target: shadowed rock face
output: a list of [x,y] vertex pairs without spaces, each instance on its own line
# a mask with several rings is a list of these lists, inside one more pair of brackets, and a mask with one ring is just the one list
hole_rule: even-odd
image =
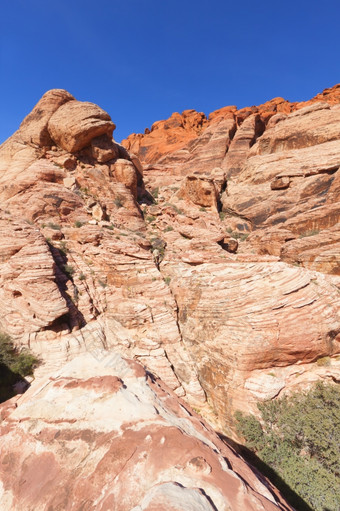
[[[138,360],[163,379],[172,390],[199,408],[216,426],[231,433],[234,409],[257,412],[256,403],[307,386],[316,379],[340,380],[339,251],[339,87],[333,87],[305,104],[292,104],[279,97],[255,108],[224,107],[208,117],[189,110],[155,124],[150,133],[131,136],[123,147],[112,139],[113,124],[108,115],[95,105],[79,102],[64,90],[48,91],[17,131],[0,149],[0,227],[3,241],[0,252],[0,328],[13,336],[18,344],[27,345],[44,360],[35,377],[47,376],[83,351],[118,350],[125,356]],[[317,363],[326,357],[329,364]]]
[[101,511],[108,510],[130,511],[171,509],[175,510],[228,511],[270,511],[291,509],[267,480],[260,476],[229,447],[225,445],[206,423],[160,381],[134,362],[122,359],[116,352],[99,361],[88,353],[76,358],[61,370],[40,382],[35,382],[23,397],[10,401],[0,407],[2,417],[0,443],[0,495],[2,511],[13,511],[59,509],[67,510],[82,509]]

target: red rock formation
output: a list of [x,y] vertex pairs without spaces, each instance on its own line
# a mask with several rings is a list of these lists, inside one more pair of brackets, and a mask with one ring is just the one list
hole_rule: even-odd
[[[6,314],[0,317],[0,327],[14,336],[19,344],[28,344],[45,362],[37,372],[37,378],[56,369],[85,349],[119,349],[124,355],[137,359],[158,375],[178,394],[196,405],[222,429],[231,424],[234,409],[256,410],[256,402],[306,385],[317,378],[339,380],[339,237],[339,105],[335,102],[340,90],[337,86],[309,104],[291,104],[279,98],[258,107],[241,109],[226,107],[210,115],[207,121],[203,115],[190,111],[161,122],[148,134],[130,138],[126,145],[138,155],[131,154],[110,137],[113,124],[105,112],[86,103],[80,103],[64,91],[49,91],[34,110],[14,135],[0,149],[0,189],[1,219],[6,242],[0,267],[0,299]],[[62,113],[75,105],[79,126]],[[329,356],[329,365],[319,366],[317,360]],[[142,169],[143,147],[148,148],[144,161],[149,161]],[[21,227],[19,242],[14,232]]]
[[17,401],[14,409],[7,405],[1,408],[2,416],[0,443],[0,498],[2,511],[17,511],[49,509],[121,510],[197,510],[268,511],[291,509],[269,482],[243,461],[232,448],[223,443],[208,425],[161,382],[136,363],[122,359],[116,352],[99,360],[88,353],[74,360],[57,373],[41,382],[37,382]]

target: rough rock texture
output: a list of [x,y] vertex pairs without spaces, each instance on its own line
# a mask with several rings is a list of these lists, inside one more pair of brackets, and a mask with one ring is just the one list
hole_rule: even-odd
[[340,326],[339,307],[340,244],[339,219],[340,152],[339,141],[339,85],[304,104],[295,104],[278,97],[260,106],[239,110],[233,106],[220,109],[207,117],[190,110],[155,124],[151,132],[129,137],[122,147],[111,138],[113,123],[99,107],[77,101],[65,91],[49,91],[13,136],[0,147],[0,214],[4,244],[0,266],[0,299],[4,313],[0,318],[0,327],[12,335],[18,344],[27,345],[44,360],[35,377],[48,375],[81,352],[114,349],[141,362],[164,380],[170,388],[200,409],[215,424],[231,434],[234,410],[256,411],[257,400],[270,399],[321,378],[339,381]]
[[65,102],[51,117],[48,124],[48,129],[52,138],[60,147],[69,152],[73,153],[82,149],[88,145],[93,138],[106,134],[111,136],[115,126],[111,120],[110,116],[95,104],[87,102],[73,101]]
[[2,511],[89,510],[149,511],[153,510],[248,511],[291,510],[270,483],[242,460],[231,448],[224,444],[205,422],[161,382],[134,362],[122,359],[115,351],[108,356],[102,351],[103,359],[97,360],[89,353],[75,359],[55,374],[40,382],[35,382],[23,397],[10,401],[1,407],[0,466],[0,498]]

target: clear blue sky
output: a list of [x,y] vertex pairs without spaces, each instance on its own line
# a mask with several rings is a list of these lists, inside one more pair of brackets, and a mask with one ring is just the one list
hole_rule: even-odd
[[279,95],[291,101],[308,99],[325,88],[340,82],[340,1],[269,0],[95,0],[2,0],[0,26],[0,143],[10,136],[46,90],[53,88],[65,88],[78,99],[95,102],[108,111],[117,126],[114,136],[118,142],[132,132],[142,132],[155,121],[169,117],[172,112],[192,108],[207,113],[226,105],[235,104],[239,107],[259,104]]

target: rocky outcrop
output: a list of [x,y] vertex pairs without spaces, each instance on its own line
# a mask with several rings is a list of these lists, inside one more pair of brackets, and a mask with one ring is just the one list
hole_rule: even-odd
[[[336,87],[309,104],[292,104],[279,97],[255,108],[224,107],[208,117],[190,110],[155,124],[150,133],[130,137],[123,148],[111,138],[113,123],[100,108],[76,101],[68,92],[49,91],[13,136],[0,149],[0,192],[3,238],[7,240],[0,265],[0,299],[6,314],[0,318],[0,327],[11,334],[18,344],[27,345],[44,360],[35,377],[44,377],[90,347],[94,350],[118,350],[125,356],[136,359],[162,378],[173,391],[195,405],[215,424],[231,433],[233,410],[256,411],[257,400],[270,399],[320,378],[339,381],[339,248],[339,105],[335,102],[340,88]],[[322,367],[318,361],[326,357],[330,363]],[[64,112],[75,109],[71,117]]]
[[122,359],[115,351],[108,355],[102,352],[102,359],[89,353],[75,359],[61,370],[42,381],[34,383],[24,396],[1,407],[0,468],[0,498],[2,511],[13,511],[57,509],[69,510],[74,509],[100,510],[115,509],[122,511],[162,509],[185,510],[198,509],[204,511],[238,511],[241,507],[246,511],[270,511],[291,509],[268,481],[240,458],[233,449],[223,443],[202,418],[174,395],[163,383],[134,362]]
[[143,161],[150,162],[157,160],[165,154],[178,150],[197,137],[197,135],[201,132],[207,121],[206,117],[203,113],[199,113],[194,110],[185,110],[182,114],[176,113],[172,114],[170,118],[164,121],[155,122],[152,126],[150,131],[147,127],[145,135],[139,134],[132,134],[123,145],[130,151],[138,155],[143,155]]

